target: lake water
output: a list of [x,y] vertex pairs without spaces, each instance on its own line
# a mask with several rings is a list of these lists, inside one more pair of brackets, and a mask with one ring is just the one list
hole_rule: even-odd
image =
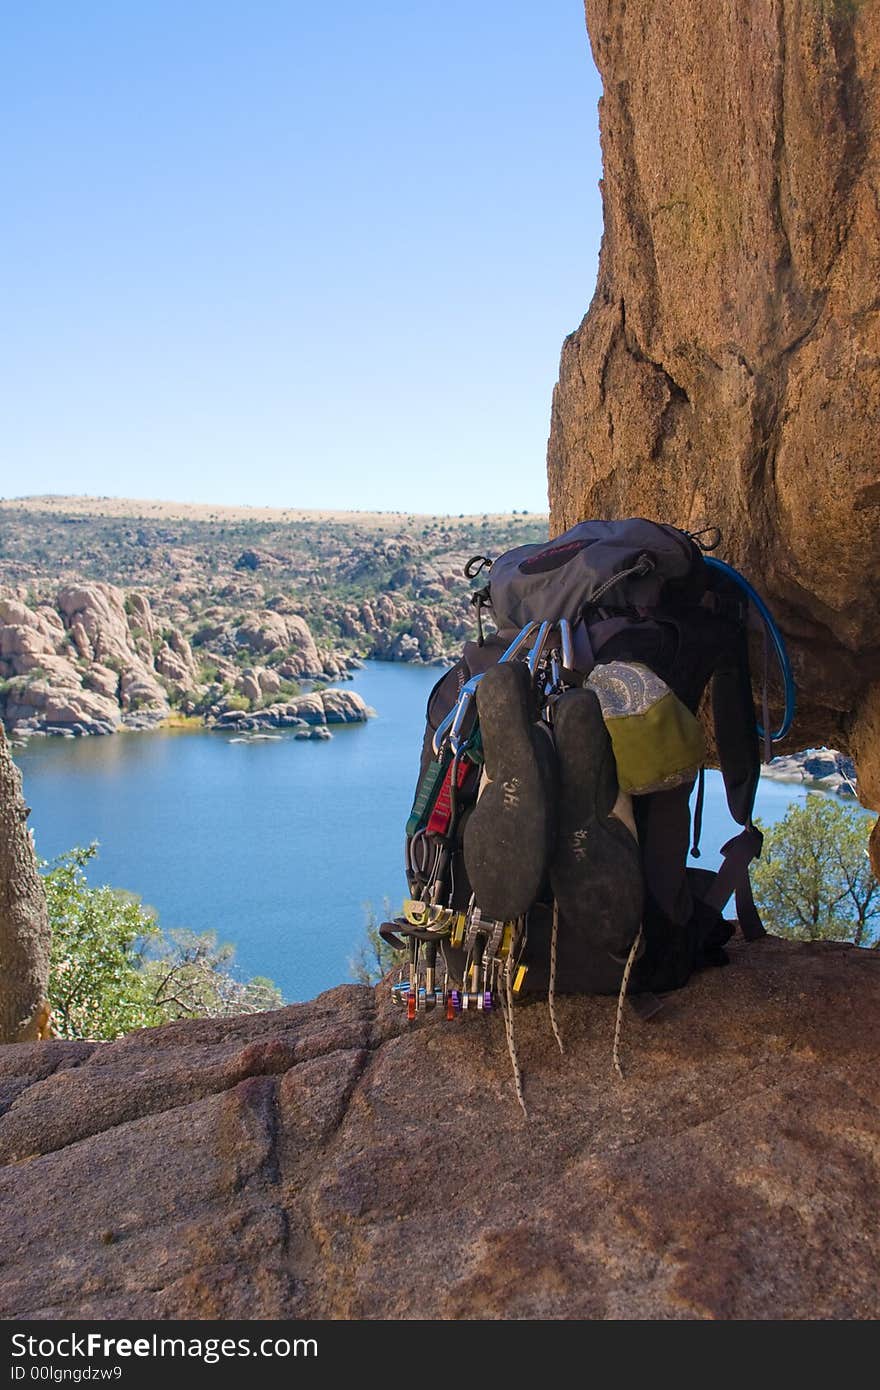
[[[335,728],[332,742],[299,741],[287,734],[278,741],[232,743],[233,736],[208,732],[149,733],[77,740],[37,739],[17,753],[38,853],[48,860],[74,846],[98,840],[101,852],[89,869],[90,881],[132,890],[158,911],[162,926],[215,931],[220,940],[234,943],[241,972],[271,976],[289,1001],[301,1000],[351,977],[349,962],[363,936],[367,902],[381,915],[386,897],[397,910],[406,890],[402,853],[403,827],[410,808],[422,737],[426,696],[441,672],[433,668],[370,662],[351,684],[378,713],[368,724]],[[708,773],[700,867],[717,867],[719,846],[737,830],[726,810],[719,774]],[[807,794],[801,786],[762,781],[755,813],[770,823]]]

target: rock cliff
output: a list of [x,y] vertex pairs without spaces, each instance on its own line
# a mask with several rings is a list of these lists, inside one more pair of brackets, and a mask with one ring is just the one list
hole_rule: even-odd
[[874,581],[880,559],[880,213],[877,173],[880,136],[880,3],[876,0],[721,0],[717,3],[586,0],[588,30],[605,89],[600,108],[605,226],[596,291],[583,323],[564,345],[553,407],[548,466],[553,533],[586,516],[646,515],[693,529],[718,524],[725,534],[721,555],[742,569],[769,599],[786,633],[799,686],[799,714],[788,748],[827,744],[854,755],[865,804],[880,808],[880,591]]
[[123,591],[107,583],[94,583],[60,588],[54,605],[30,606],[19,597],[0,597],[0,678],[4,678],[0,709],[8,728],[21,723],[93,733],[113,732],[125,714],[143,710],[160,719],[169,712],[168,696],[153,664],[153,629],[148,600],[136,594],[137,606],[127,611]]
[[344,985],[310,1003],[243,1018],[175,1024],[107,1044],[49,1042],[0,1047],[0,1317],[625,1318],[876,1318],[880,1313],[876,1208],[880,1090],[880,953],[833,945],[796,945],[772,939],[734,948],[732,965],[700,975],[649,1024],[629,1017],[625,1039],[626,1081],[613,1079],[609,1063],[614,1001],[569,999],[558,1002],[567,1051],[560,1058],[541,1002],[518,1008],[516,1023],[531,1119],[525,1122],[514,1098],[501,1018],[479,1017],[406,1026],[380,990]]
[[[185,714],[199,713],[211,722],[228,709],[230,696],[245,697],[232,705],[234,715],[251,712],[262,717],[275,696],[281,703],[295,691],[295,677],[314,679],[347,674],[345,664],[319,652],[303,617],[267,609],[223,616],[215,626],[202,624],[198,662],[188,639],[178,627],[157,624],[148,596],[101,581],[62,586],[51,603],[26,602],[27,590],[0,589],[0,719],[21,738],[37,731],[78,735],[112,733],[118,726],[150,727],[168,716],[173,704]],[[227,655],[262,653],[274,666],[241,667]]]

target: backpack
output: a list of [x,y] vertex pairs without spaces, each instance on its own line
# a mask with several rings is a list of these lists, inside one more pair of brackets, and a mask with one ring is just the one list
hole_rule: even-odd
[[[733,894],[740,928],[749,941],[765,934],[751,896],[747,867],[762,847],[752,814],[761,766],[759,732],[767,745],[787,732],[794,714],[794,687],[784,647],[766,607],[740,574],[710,554],[704,536],[637,518],[617,521],[585,520],[552,541],[518,547],[493,560],[474,556],[464,571],[472,579],[487,570],[489,581],[473,593],[479,633],[430,692],[416,793],[406,827],[406,872],[411,895],[402,917],[380,929],[387,942],[409,949],[409,968],[391,990],[412,1018],[441,1004],[449,1018],[466,1009],[488,1012],[521,994],[546,992],[552,1008],[554,992],[642,995],[645,1014],[657,1008],[656,994],[683,987],[694,971],[726,962],[723,948],[733,929],[722,913]],[[534,896],[508,921],[489,916],[470,880],[492,854],[492,834],[512,793],[487,777],[479,705],[491,685],[498,708],[526,709],[535,766],[552,788],[579,787],[572,727],[609,739],[614,757],[603,756],[605,811],[594,819],[610,857],[633,868],[629,924],[616,939],[595,903],[561,919],[551,882],[534,880]],[[718,873],[687,867],[688,848],[697,858],[706,752],[696,714],[707,692],[728,807],[741,832],[724,845]],[[756,722],[749,659],[749,612],[756,612],[777,655],[785,691],[785,716],[773,734],[768,726],[765,665],[764,728]],[[494,758],[503,760],[504,729],[493,715]],[[699,784],[692,835],[689,800],[696,780]],[[484,681],[489,670],[507,663],[517,668]],[[484,634],[483,611],[491,612],[497,631]],[[549,748],[555,746],[557,769],[547,773]],[[600,861],[594,858],[598,892],[603,889]],[[548,845],[559,827],[548,825]],[[618,887],[605,883],[606,899]]]

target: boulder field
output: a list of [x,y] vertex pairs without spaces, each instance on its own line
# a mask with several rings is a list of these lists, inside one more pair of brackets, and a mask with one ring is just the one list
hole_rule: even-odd
[[0,597],[0,673],[5,679],[4,721],[9,728],[32,723],[47,728],[73,726],[90,733],[113,732],[126,712],[150,711],[160,718],[169,713],[168,695],[157,677],[151,645],[153,637],[151,614],[146,600],[127,613],[122,591],[108,584],[98,583],[60,589],[55,609],[45,604],[33,609],[18,598]]
[[[329,692],[329,700],[308,696],[291,697],[292,682],[347,675],[344,664],[319,651],[306,621],[297,614],[264,609],[241,612],[234,621],[227,612],[210,631],[198,634],[213,643],[195,650],[180,628],[159,624],[146,595],[100,582],[62,586],[53,604],[27,602],[25,594],[0,589],[0,717],[10,731],[22,738],[40,732],[88,735],[112,733],[120,727],[150,728],[166,719],[174,706],[185,714],[199,713],[211,724],[231,709],[233,723],[249,712],[260,722],[279,723],[282,714],[322,723],[366,719],[366,708],[358,695]],[[242,665],[242,659],[261,657],[273,664]]]

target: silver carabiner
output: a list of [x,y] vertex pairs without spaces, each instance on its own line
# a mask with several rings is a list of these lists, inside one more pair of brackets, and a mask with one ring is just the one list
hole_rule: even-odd
[[533,620],[525,624],[506,650],[499,660],[499,664],[512,660],[526,644],[537,626],[537,621]]
[[530,674],[534,676],[548,640],[553,625],[550,621],[546,620],[540,624],[537,635],[528,655],[528,665]]
[[435,757],[439,756],[440,750],[446,736],[452,728],[458,716],[459,709],[463,704],[465,712],[475,692],[480,676],[476,675],[468,680],[463,686],[455,703],[441,722],[434,734],[432,742],[432,747]]
[[[433,736],[432,747],[435,757],[439,756],[441,747],[448,733],[454,752],[458,751],[456,743],[460,735],[464,720],[479,683],[484,673],[480,673],[470,678],[463,686],[456,703],[441,722]],[[498,665],[511,660],[524,648],[538,624],[532,620],[523,627],[499,659]]]
[[[471,704],[475,697],[476,689],[480,676],[475,676],[467,685],[462,691],[454,711],[454,716],[449,734],[449,741],[453,754],[457,754],[460,750],[462,729],[467,714]],[[470,690],[467,686],[471,686]]]
[[574,652],[572,630],[570,621],[563,618],[559,622],[562,657],[562,664],[564,669],[573,670],[575,661]]

